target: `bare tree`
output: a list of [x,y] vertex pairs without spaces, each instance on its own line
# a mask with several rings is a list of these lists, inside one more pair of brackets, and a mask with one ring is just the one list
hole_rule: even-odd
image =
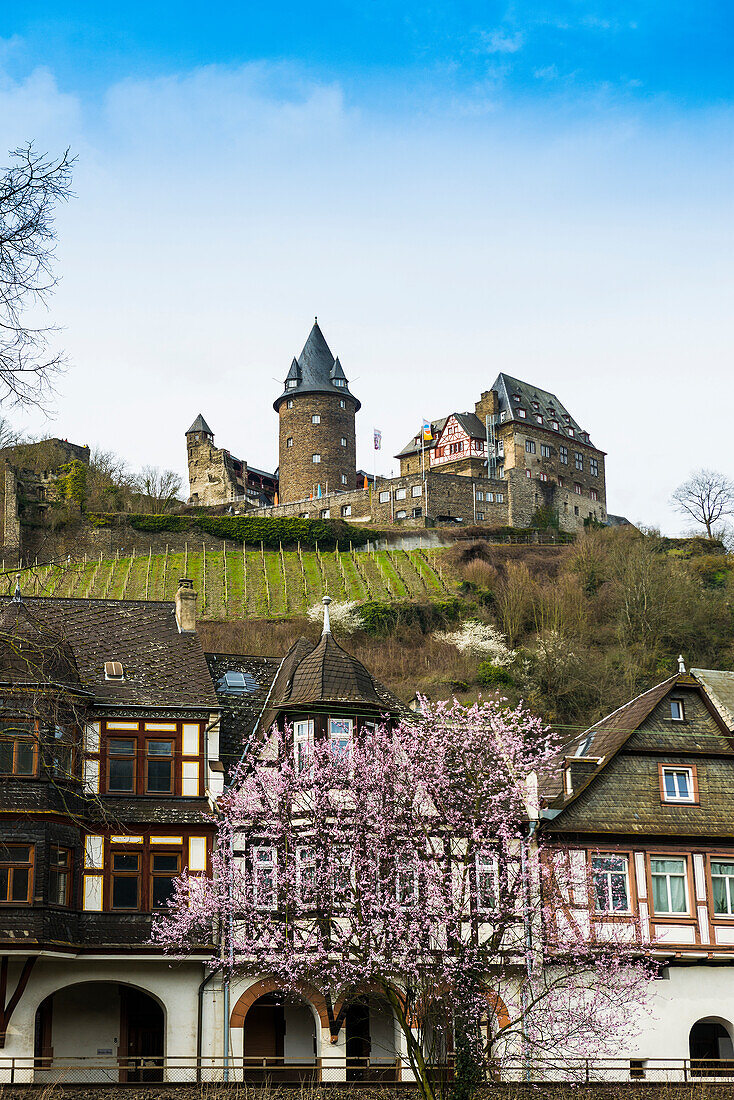
[[150,511],[155,514],[160,514],[170,511],[175,504],[179,503],[178,496],[182,488],[182,481],[180,475],[169,469],[162,470],[158,467],[144,466],[138,479],[138,490],[145,499]]
[[66,152],[57,160],[36,152],[30,143],[11,152],[11,165],[0,172],[0,402],[9,401],[13,404],[43,404],[51,392],[53,376],[63,367],[63,357],[49,348],[49,338],[54,328],[30,326],[26,321],[26,311],[33,306],[46,305],[57,280],[53,271],[55,240],[54,216],[56,206],[69,198],[73,159]]
[[15,446],[25,441],[22,435],[11,423],[7,418],[0,416],[0,450],[9,447]]
[[704,527],[709,539],[714,538],[714,528],[723,518],[734,514],[734,483],[727,476],[716,471],[703,468],[694,473],[689,480],[679,486],[671,496],[671,504],[681,513],[689,516],[697,523]]

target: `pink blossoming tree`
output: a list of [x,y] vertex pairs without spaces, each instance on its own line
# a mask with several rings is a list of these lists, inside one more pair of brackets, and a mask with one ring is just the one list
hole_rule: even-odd
[[483,1062],[522,1058],[527,1065],[552,1056],[604,1055],[629,1036],[642,1007],[650,973],[629,935],[615,937],[607,923],[604,942],[595,934],[595,920],[558,922],[556,910],[570,891],[581,892],[563,857],[547,849],[537,832],[538,780],[554,766],[558,748],[548,731],[525,710],[487,702],[467,710],[456,704],[427,707],[421,720],[378,725],[341,755],[328,743],[316,744],[307,758],[295,758],[290,732],[272,731],[267,745],[239,769],[221,803],[221,817],[211,879],[181,878],[172,909],[156,921],[155,939],[177,954],[217,929],[222,949],[215,965],[254,976],[272,976],[286,992],[314,986],[325,996],[332,1035],[338,1034],[349,1000],[367,993],[390,1005],[403,1039],[403,1054],[425,1100],[432,1100],[446,1074],[439,1067],[454,1046]]

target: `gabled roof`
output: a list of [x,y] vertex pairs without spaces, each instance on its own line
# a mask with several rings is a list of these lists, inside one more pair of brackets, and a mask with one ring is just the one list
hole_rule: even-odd
[[[596,758],[599,762],[598,770],[590,775],[589,782],[614,757],[655,707],[681,679],[681,675],[674,675],[621,706],[565,745],[556,770],[544,779],[542,792],[547,802],[552,802],[561,795],[563,788],[563,758],[580,755],[586,758]],[[574,796],[564,804],[568,805],[580,791],[576,791]],[[689,685],[692,678],[686,675],[685,680]]]
[[[227,776],[246,750],[253,736],[280,663],[275,658],[236,654],[206,653],[206,659],[221,708],[220,733],[220,756]],[[249,675],[248,689],[241,693],[235,693],[228,689],[224,674],[235,671]]]
[[[500,373],[493,384],[492,389],[496,391],[498,396],[498,411],[505,414],[504,421],[516,421],[523,424],[535,423],[535,416],[539,415],[543,416],[543,426],[548,427],[551,420],[557,420],[562,430],[570,428],[574,430],[574,439],[592,445],[590,440],[583,440],[584,431],[559,400],[555,394],[515,378],[505,373]],[[523,408],[527,414],[524,419],[517,415],[518,408]]]
[[[434,448],[437,440],[441,432],[445,426],[450,417],[445,417],[430,421],[432,434],[432,439],[423,444],[427,452]],[[422,444],[422,429],[419,429],[418,433],[407,443],[401,451],[397,453],[394,457],[398,458],[407,456],[416,453],[420,453]]]
[[80,677],[71,647],[59,632],[41,621],[28,607],[23,599],[10,599],[0,609],[0,683],[66,687],[76,690],[80,689]]
[[[97,702],[106,705],[217,709],[217,701],[198,635],[179,632],[173,602],[105,600],[75,598],[25,597],[23,603],[25,616],[33,621],[46,637],[54,637],[57,650],[62,649],[70,654],[77,672],[80,687],[92,693]],[[120,661],[124,670],[124,680],[105,680],[105,665],[107,661]],[[10,625],[14,601],[3,597],[0,601],[0,622]]]
[[[348,396],[355,404],[355,411],[359,410],[361,403],[349,390],[348,385],[335,386],[336,379],[346,382],[346,378],[340,363],[332,354],[316,320],[298,359],[293,360],[285,380],[286,384],[283,392],[274,403],[274,407],[277,412],[285,398],[306,393],[332,393],[341,397]],[[287,384],[295,382],[295,386]]]
[[203,417],[203,416],[200,412],[186,434],[198,432],[204,432],[213,436],[213,432]]
[[728,671],[701,669],[691,669],[691,673],[701,685],[714,706],[720,717],[730,731],[734,732],[734,672]]

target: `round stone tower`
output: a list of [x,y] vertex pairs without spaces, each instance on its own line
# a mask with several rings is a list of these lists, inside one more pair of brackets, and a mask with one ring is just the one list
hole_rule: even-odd
[[356,484],[355,414],[362,405],[349,391],[348,383],[338,358],[334,359],[316,320],[298,360],[294,359],[285,381],[283,392],[273,404],[279,415],[279,503],[304,500],[328,493],[355,489]]

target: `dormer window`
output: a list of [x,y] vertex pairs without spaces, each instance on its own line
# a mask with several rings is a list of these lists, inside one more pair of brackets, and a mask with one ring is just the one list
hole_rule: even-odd
[[573,428],[569,426],[567,429],[568,433],[569,436],[573,437],[575,436],[575,432]]
[[513,393],[512,398],[515,403],[519,404],[520,400],[520,395],[518,394],[514,394]]
[[558,421],[554,419],[551,422],[551,426],[553,430],[558,431],[560,426]]
[[120,662],[114,661],[106,661],[104,666],[105,676],[105,680],[120,681],[124,680],[124,671],[123,666]]
[[681,699],[670,699],[670,715],[672,720],[681,722],[685,720],[685,716],[684,701]]
[[346,379],[334,379],[334,384],[338,387],[345,388],[347,384]]
[[297,379],[289,379],[286,383],[286,389],[293,389],[297,387],[298,383]]
[[522,408],[518,408],[517,411],[518,417],[524,419],[526,418],[526,410]]

